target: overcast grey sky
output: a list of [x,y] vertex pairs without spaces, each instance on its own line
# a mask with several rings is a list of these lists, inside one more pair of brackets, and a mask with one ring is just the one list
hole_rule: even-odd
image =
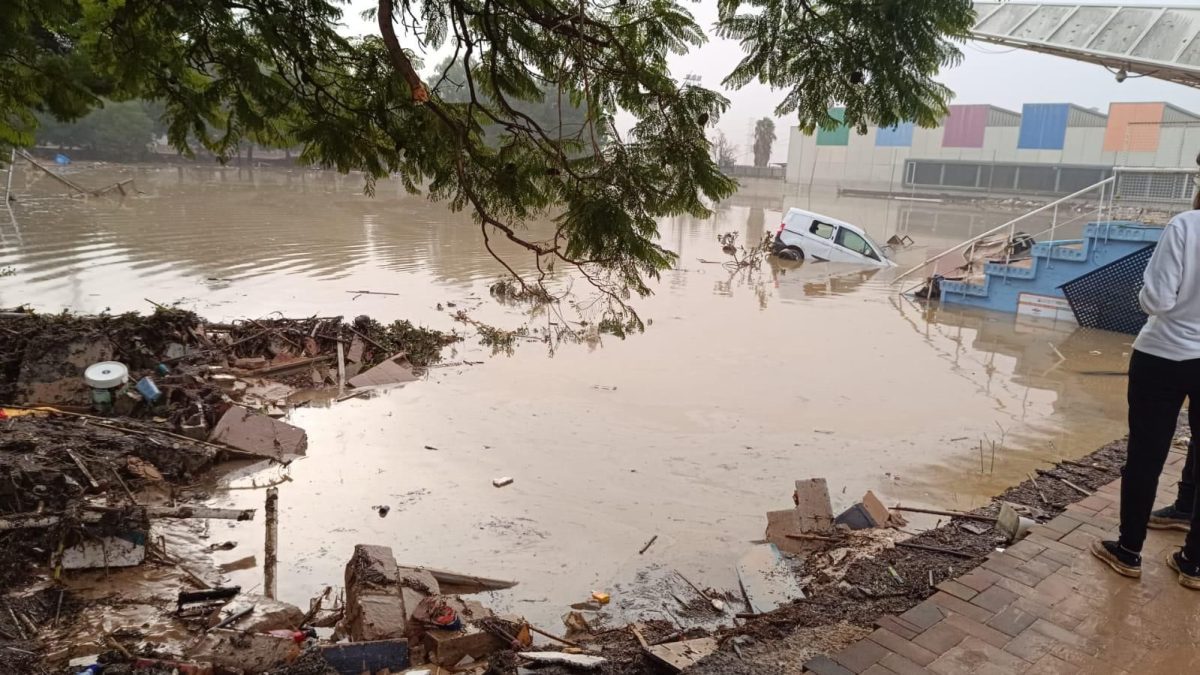
[[[1131,78],[1120,84],[1102,67],[1056,57],[975,42],[963,44],[964,61],[943,73],[941,80],[956,92],[954,103],[987,103],[1019,111],[1024,103],[1069,102],[1106,111],[1111,101],[1165,101],[1200,114],[1200,90],[1149,78]],[[719,127],[747,160],[752,157],[748,140],[754,120],[768,115],[776,120],[778,138],[773,153],[773,161],[785,161],[791,120],[775,117],[774,110],[783,93],[755,83],[735,91],[723,91],[720,82],[742,55],[740,44],[714,38],[701,48],[671,61],[673,73],[680,78],[690,73],[701,75],[704,86],[721,90],[731,101],[730,110],[717,122]],[[716,19],[716,0],[685,1],[700,25],[712,34],[712,26]],[[350,33],[378,32],[377,27],[358,18],[360,10],[375,4],[372,0],[354,0],[346,18]],[[1120,4],[1163,5],[1149,0],[1128,0]],[[445,55],[426,57],[427,62],[435,63]],[[1178,3],[1200,7],[1200,2]],[[1080,4],[1116,4],[1092,1]]]

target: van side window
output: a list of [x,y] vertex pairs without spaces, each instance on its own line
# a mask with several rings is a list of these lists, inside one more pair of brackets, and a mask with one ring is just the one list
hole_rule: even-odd
[[857,253],[878,261],[879,257],[872,247],[862,236],[846,228],[840,228],[837,238],[836,243],[841,246]]
[[821,238],[832,239],[835,230],[834,226],[814,220],[809,232]]

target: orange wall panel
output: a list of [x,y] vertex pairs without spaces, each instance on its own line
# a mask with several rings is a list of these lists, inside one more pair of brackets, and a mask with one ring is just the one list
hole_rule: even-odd
[[1110,107],[1104,145],[1105,152],[1157,152],[1159,143],[1161,128],[1165,107],[1164,103],[1112,103]]

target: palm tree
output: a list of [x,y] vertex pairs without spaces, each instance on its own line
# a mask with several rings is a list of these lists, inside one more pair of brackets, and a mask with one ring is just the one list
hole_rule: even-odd
[[775,125],[772,119],[765,117],[757,121],[754,131],[754,167],[766,167],[770,160],[773,142],[776,140]]

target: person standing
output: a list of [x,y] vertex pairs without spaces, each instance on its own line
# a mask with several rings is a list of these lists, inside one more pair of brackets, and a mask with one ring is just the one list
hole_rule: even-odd
[[[1142,552],[1161,474],[1168,455],[1185,398],[1189,403],[1189,422],[1193,437],[1200,431],[1200,190],[1198,186],[1191,210],[1175,216],[1165,228],[1144,273],[1144,285],[1139,294],[1140,304],[1149,318],[1135,341],[1129,367],[1128,398],[1129,435],[1127,455],[1122,472],[1120,503],[1120,535],[1117,541],[1094,541],[1090,552],[1120,574],[1136,578],[1141,576]],[[1180,585],[1200,591],[1200,511],[1194,497],[1190,506],[1189,532],[1183,549],[1167,553],[1167,564],[1177,572]],[[1195,475],[1197,462],[1192,462],[1191,470]]]

